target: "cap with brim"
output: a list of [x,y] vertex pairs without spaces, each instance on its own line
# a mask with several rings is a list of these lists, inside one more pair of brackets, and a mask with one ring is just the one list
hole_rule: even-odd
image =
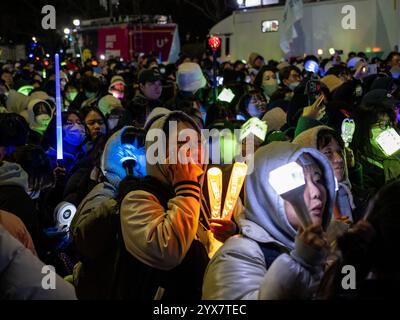
[[161,80],[161,75],[158,69],[147,69],[140,72],[138,80],[139,80],[139,83],[144,84],[148,82],[155,82],[159,80]]

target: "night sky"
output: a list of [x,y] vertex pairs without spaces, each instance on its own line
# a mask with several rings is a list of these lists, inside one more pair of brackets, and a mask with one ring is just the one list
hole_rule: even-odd
[[[60,37],[63,29],[67,26],[72,24],[72,18],[78,18],[82,20],[103,17],[110,15],[99,4],[99,0],[61,0],[57,1],[41,0],[14,0],[0,2],[0,41],[4,44],[12,41],[15,43],[25,43],[30,40],[32,36],[37,36],[42,42],[45,41],[48,46],[54,46]],[[179,29],[183,40],[187,33],[191,33],[193,39],[199,38],[202,39],[207,34],[209,29],[220,19],[230,14],[235,6],[236,0],[195,0],[191,1],[205,8],[206,2],[211,8],[215,5],[215,1],[219,1],[221,10],[217,14],[218,17],[210,17],[197,10],[192,6],[186,3],[186,0],[120,0],[119,8],[115,11],[122,15],[139,14],[148,14],[152,15],[159,14],[171,15],[174,21],[179,24]],[[41,21],[43,16],[41,12],[42,7],[47,4],[55,6],[57,13],[57,32],[45,30],[41,29]]]

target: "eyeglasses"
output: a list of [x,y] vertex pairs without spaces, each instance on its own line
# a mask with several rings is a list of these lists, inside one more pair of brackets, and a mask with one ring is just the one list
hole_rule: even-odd
[[92,119],[94,120],[89,120],[85,122],[87,124],[85,125],[92,126],[96,124],[96,123],[101,126],[102,125],[104,125],[104,121],[101,119]]

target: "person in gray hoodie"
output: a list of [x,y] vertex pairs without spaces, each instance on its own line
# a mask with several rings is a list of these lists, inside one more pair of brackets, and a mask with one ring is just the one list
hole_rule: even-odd
[[0,209],[14,214],[22,220],[30,234],[40,257],[42,256],[43,239],[39,227],[38,213],[32,200],[27,193],[29,188],[28,179],[28,174],[23,170],[19,164],[2,161],[0,161]]
[[[303,148],[287,142],[274,142],[257,150],[254,159],[254,171],[247,177],[245,187],[245,208],[238,220],[241,231],[240,235],[229,238],[215,255],[208,265],[204,279],[203,290],[203,299],[210,300],[304,299],[313,298],[323,274],[328,248],[325,231],[331,219],[335,196],[335,185],[333,172],[325,156],[314,149]],[[304,193],[304,199],[314,225],[304,230],[300,227],[298,218],[290,204],[282,199],[275,191],[268,180],[269,172],[294,161],[303,163],[303,169],[305,173],[306,187]]]
[[45,265],[16,239],[7,232],[1,224],[0,226],[0,300],[76,300],[75,290],[72,285],[63,280],[61,277],[55,274],[51,275],[52,269]]

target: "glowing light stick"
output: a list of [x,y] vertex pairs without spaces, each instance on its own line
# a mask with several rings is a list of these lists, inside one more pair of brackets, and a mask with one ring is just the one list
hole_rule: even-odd
[[352,141],[353,137],[356,127],[354,120],[349,118],[345,118],[342,124],[341,131],[342,131],[341,136],[345,144],[346,148],[349,146]]
[[305,180],[303,168],[295,162],[293,162],[276,169],[270,172],[269,177],[269,183],[273,188],[283,199],[287,201],[293,206],[300,221],[304,228],[306,228],[312,224],[312,221],[304,201]]
[[231,91],[233,90],[229,89],[224,88],[218,97],[218,100],[221,101],[229,103],[231,103],[235,97],[235,94]]
[[248,167],[245,163],[238,163],[238,162],[234,164],[226,196],[223,210],[222,215],[222,220],[231,220],[232,215],[241,191],[247,173]]
[[34,88],[34,87],[30,85],[25,85],[27,86],[22,86],[22,87],[18,89],[18,92],[26,96],[29,96],[29,94]]
[[398,152],[400,149],[400,137],[396,130],[392,128],[389,128],[381,133],[376,139],[377,144],[379,145],[382,150],[387,156],[391,156]]
[[257,118],[253,117],[254,118],[249,119],[241,128],[240,140],[243,141],[248,135],[252,134],[259,138],[260,140],[264,141],[268,130],[268,125],[263,121]]
[[304,67],[306,71],[311,72],[315,74],[317,74],[319,71],[319,64],[313,60],[309,60],[305,63]]
[[211,212],[212,219],[220,219],[220,214],[222,198],[222,171],[218,168],[210,168],[207,173],[208,189]]
[[63,146],[62,125],[62,119],[61,98],[60,77],[60,73],[59,54],[55,54],[55,64],[56,86],[56,126],[57,148],[57,160],[63,160]]

